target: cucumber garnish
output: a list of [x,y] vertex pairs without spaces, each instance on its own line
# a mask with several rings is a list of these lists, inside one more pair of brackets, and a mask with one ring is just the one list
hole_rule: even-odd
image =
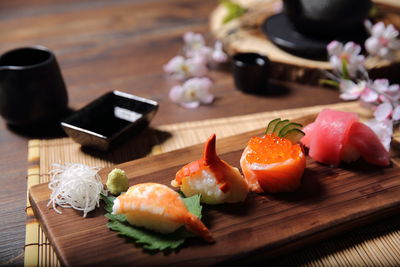
[[265,134],[272,134],[277,123],[278,123],[282,120],[280,118],[276,118],[278,119],[275,119],[269,122],[269,123],[266,129]]
[[285,127],[286,125],[290,123],[290,121],[288,120],[282,120],[276,124],[274,128],[273,133],[278,136],[281,129]]
[[290,130],[289,130],[283,137],[290,140],[292,143],[296,143],[299,142],[302,137],[305,136],[305,133],[299,129],[295,128]]
[[299,129],[301,130],[303,126],[301,124],[292,122],[288,124],[282,128],[279,132],[278,136],[280,137],[284,137],[289,130],[294,129]]

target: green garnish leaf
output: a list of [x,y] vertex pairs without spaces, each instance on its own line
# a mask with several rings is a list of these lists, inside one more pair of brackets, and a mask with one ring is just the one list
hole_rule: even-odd
[[278,136],[281,129],[286,126],[286,125],[290,123],[290,121],[288,120],[282,120],[276,124],[274,128],[273,133]]
[[193,196],[185,198],[183,198],[183,200],[189,212],[193,214],[199,218],[200,220],[202,216],[202,207],[200,204],[201,195],[193,195]]
[[223,24],[224,24],[241,16],[247,12],[247,9],[244,8],[238,4],[233,2],[229,0],[222,0],[221,3],[227,10],[227,14],[226,15],[223,19]]
[[173,233],[169,234],[163,234],[148,230],[138,227],[134,227],[127,223],[123,223],[117,220],[111,220],[107,225],[108,228],[114,231],[117,231],[119,235],[125,236],[129,238],[134,239],[136,244],[142,245],[144,249],[151,250],[158,250],[175,249],[184,242],[187,236],[186,234],[187,232],[183,229],[179,229]]
[[100,194],[101,199],[103,200],[105,204],[104,209],[109,213],[113,212],[112,211],[113,205],[113,203],[115,199],[115,197],[111,196],[108,197],[102,194]]
[[275,119],[269,122],[269,123],[264,134],[272,134],[277,123],[278,124],[281,120],[282,119],[278,118],[276,119]]
[[[116,197],[107,197],[103,195],[101,196],[105,204],[104,208],[108,213],[104,214],[110,221],[108,222],[107,227],[112,230],[118,232],[119,235],[127,237],[134,240],[136,244],[141,245],[144,249],[149,250],[161,251],[164,250],[171,250],[175,249],[184,243],[185,239],[194,236],[183,227],[180,228],[174,232],[169,234],[164,234],[149,230],[129,224],[124,214],[116,214],[118,215],[111,214],[113,203]],[[182,199],[189,211],[201,219],[202,206],[200,204],[200,195],[194,195],[194,196]]]
[[348,66],[347,61],[346,59],[342,59],[342,71],[343,77],[345,80],[349,80],[350,78],[348,69],[347,64]]
[[279,137],[283,137],[287,134],[289,130],[294,129],[299,129],[301,130],[303,126],[301,124],[292,122],[290,123],[285,126],[280,130],[278,135]]
[[324,85],[331,86],[337,88],[341,87],[340,86],[340,83],[338,81],[327,79],[320,79],[319,81],[320,85]]
[[284,138],[289,139],[292,143],[296,143],[299,142],[302,137],[305,136],[305,133],[299,129],[295,128],[290,130],[285,134]]

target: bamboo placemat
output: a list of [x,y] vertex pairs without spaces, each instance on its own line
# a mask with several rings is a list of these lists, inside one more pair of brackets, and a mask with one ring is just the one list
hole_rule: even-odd
[[[107,154],[84,150],[69,138],[63,138],[48,140],[33,140],[29,141],[28,159],[30,166],[28,170],[28,188],[33,185],[48,182],[49,178],[48,174],[52,163],[63,163],[78,162],[92,166],[105,167],[149,155],[157,154],[204,142],[211,133],[216,133],[219,138],[225,137],[264,127],[269,120],[278,117],[291,119],[319,112],[324,108],[332,108],[347,111],[358,112],[363,119],[370,116],[369,112],[361,108],[356,102],[285,110],[259,113],[248,115],[167,125],[148,130],[111,152]],[[400,216],[353,231],[296,252],[287,257],[267,262],[274,265],[335,266],[400,266]],[[59,266],[60,264],[48,240],[43,232],[34,215],[28,199],[26,213],[27,213],[25,259],[25,266]]]

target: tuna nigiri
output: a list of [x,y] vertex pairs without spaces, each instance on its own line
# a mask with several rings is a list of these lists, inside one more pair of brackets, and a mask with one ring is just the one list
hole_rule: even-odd
[[177,187],[187,196],[191,196],[197,194],[201,194],[201,202],[209,204],[231,203],[240,202],[245,200],[249,190],[246,181],[240,173],[238,169],[221,160],[216,153],[216,137],[214,133],[207,141],[205,144],[203,155],[201,159],[190,163],[181,168],[176,174],[175,178],[171,183],[172,186]]
[[154,183],[142,183],[130,187],[126,193],[121,195],[115,199],[113,207],[113,214],[122,214],[126,215],[127,221],[133,225],[142,227],[162,233],[170,233],[176,231],[179,227],[184,226],[188,230],[201,237],[209,242],[213,241],[212,235],[198,217],[189,212],[179,194],[165,185]]
[[384,147],[374,132],[367,126],[359,122],[358,114],[328,109],[321,111],[315,121],[304,128],[305,135],[301,141],[305,146],[309,148],[309,153],[310,157],[319,162],[335,166],[339,165],[341,161],[351,162],[358,159],[360,156],[369,163],[380,166],[386,166],[390,164],[390,158],[389,153]]
[[251,190],[258,193],[267,192],[275,193],[278,192],[288,192],[296,190],[300,186],[302,177],[306,164],[305,156],[300,145],[282,136],[293,136],[297,134],[303,135],[300,129],[301,125],[292,123],[286,120],[282,121],[279,119],[270,122],[267,130],[267,134],[262,137],[252,137],[249,141],[241,156],[240,163],[242,170]]

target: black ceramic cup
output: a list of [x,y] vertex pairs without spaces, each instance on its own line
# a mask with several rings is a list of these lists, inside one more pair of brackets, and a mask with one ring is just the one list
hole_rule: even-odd
[[49,122],[59,119],[67,110],[68,98],[66,88],[57,62],[53,53],[44,47],[40,46],[33,46],[35,47],[20,48],[4,53],[0,58],[0,113],[9,125],[23,126]]
[[268,83],[269,77],[269,68],[270,62],[268,58],[259,54],[255,53],[238,53],[233,56],[232,61],[232,70],[234,81],[236,88],[243,92],[247,93],[256,94],[262,94],[267,92]]

